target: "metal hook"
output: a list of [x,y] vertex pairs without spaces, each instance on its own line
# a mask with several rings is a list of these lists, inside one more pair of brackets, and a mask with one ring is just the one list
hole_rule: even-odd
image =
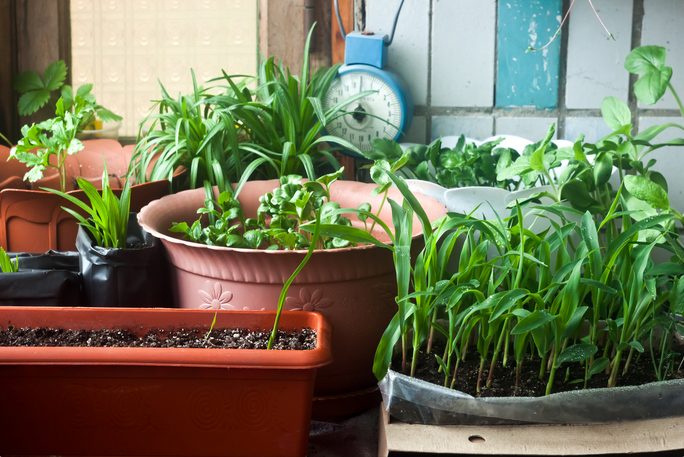
[[[400,13],[404,3],[404,0],[401,0],[400,4],[395,15],[392,28],[391,35],[385,39],[385,45],[388,46],[392,44],[395,33],[398,20]],[[335,11],[339,28],[343,39],[347,38],[346,37],[346,33],[342,21],[340,13],[338,0],[334,0]]]

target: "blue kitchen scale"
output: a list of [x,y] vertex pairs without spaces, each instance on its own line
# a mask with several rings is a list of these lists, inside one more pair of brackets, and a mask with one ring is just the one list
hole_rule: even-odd
[[[393,39],[399,14],[404,0],[401,1],[394,20],[391,36],[380,36],[368,31],[363,32],[355,31],[345,34],[339,12],[338,1],[334,0],[340,30],[345,40],[345,64],[340,68],[323,101],[323,106],[326,111],[341,102],[363,91],[372,90],[378,92],[355,101],[344,109],[350,113],[327,124],[326,129],[328,134],[339,137],[349,142],[363,152],[372,151],[371,141],[376,138],[386,138],[397,140],[405,133],[410,126],[413,118],[413,100],[410,90],[405,82],[398,74],[386,69],[388,51]],[[360,154],[350,151],[341,151],[347,155],[358,158]]]

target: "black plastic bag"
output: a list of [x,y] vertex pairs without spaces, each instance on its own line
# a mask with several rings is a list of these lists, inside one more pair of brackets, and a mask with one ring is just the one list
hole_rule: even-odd
[[0,306],[79,306],[81,302],[81,276],[79,272],[79,254],[74,251],[60,252],[51,250],[44,254],[16,253],[7,253],[12,260],[18,257],[19,271],[14,273],[0,273]]
[[100,307],[133,307],[137,308],[156,307],[172,307],[168,270],[161,242],[143,230],[137,223],[137,213],[131,212],[129,217],[126,249],[114,249],[95,246],[91,233],[83,227],[79,227],[76,243],[76,247],[80,254],[80,269],[83,279],[84,302],[87,306]]

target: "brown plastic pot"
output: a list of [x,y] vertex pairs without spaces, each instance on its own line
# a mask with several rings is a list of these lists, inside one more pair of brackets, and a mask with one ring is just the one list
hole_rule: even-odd
[[[389,322],[397,310],[395,299],[397,291],[393,258],[390,250],[373,246],[361,246],[332,250],[316,250],[291,287],[284,309],[319,312],[330,319],[335,329],[333,346],[335,363],[319,371],[315,391],[318,401],[333,402],[341,400],[334,408],[316,407],[320,416],[349,414],[366,409],[379,400],[377,396],[368,397],[371,403],[350,401],[353,395],[369,394],[377,382],[372,372],[372,363],[377,345]],[[168,230],[174,221],[191,223],[197,219],[197,209],[204,206],[204,189],[196,189],[164,197],[151,203],[140,211],[138,219],[144,230],[163,240],[171,265],[172,283],[176,305],[183,308],[232,309],[273,309],[278,299],[284,279],[288,278],[306,255],[306,251],[281,251],[238,249],[203,245],[184,240]],[[370,198],[371,190],[377,185],[338,180],[331,187],[331,200],[340,203],[343,208],[355,208],[368,201],[374,209],[379,207],[382,197]],[[278,180],[247,182],[239,196],[246,217],[256,217],[259,196],[278,187]],[[416,194],[432,221],[446,214],[446,208],[434,199]],[[381,217],[388,225],[392,225],[390,204],[383,206]],[[399,202],[403,199],[397,189],[390,189],[390,197]],[[388,239],[383,230],[376,226],[373,233],[377,238]],[[364,226],[356,217],[350,217],[355,226]],[[416,217],[413,224],[418,231],[420,224]]]
[[[0,415],[0,454],[5,455],[124,455],[175,456],[306,456],[313,389],[317,368],[331,362],[331,325],[319,314],[284,312],[280,324],[281,329],[314,328],[318,333],[317,349],[307,351],[278,351],[231,349],[133,348],[0,347],[0,389],[6,414]],[[0,325],[22,327],[67,326],[72,329],[132,329],[142,333],[150,329],[209,328],[215,313],[201,310],[56,308],[9,307],[0,309]],[[216,323],[218,327],[270,329],[276,312],[251,311],[243,312],[219,311]]]
[[[75,250],[75,242],[78,228],[76,219],[62,209],[62,206],[75,210],[85,216],[84,212],[57,195],[38,190],[42,187],[60,189],[59,180],[56,169],[49,167],[46,171],[46,177],[32,184],[33,190],[28,190],[24,184],[20,189],[16,181],[28,170],[25,165],[15,160],[10,160],[11,168],[17,176],[10,177],[8,182],[16,184],[15,188],[4,188],[0,193],[0,245],[7,250],[18,252],[41,253],[51,249],[61,251]],[[84,150],[76,154],[68,156],[65,163],[68,177],[66,182],[68,192],[85,202],[89,202],[82,191],[73,191],[75,179],[82,176],[100,190],[103,170],[103,155],[107,164],[110,185],[118,196],[125,181],[124,175],[133,152],[134,145],[122,147],[120,143],[114,140],[102,139],[84,141]],[[131,186],[131,211],[137,212],[149,202],[168,194],[169,188],[168,179]],[[0,146],[0,161],[3,154],[9,155],[9,148]]]

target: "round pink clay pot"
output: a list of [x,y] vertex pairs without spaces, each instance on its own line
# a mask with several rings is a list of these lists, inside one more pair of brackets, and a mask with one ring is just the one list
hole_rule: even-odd
[[[307,264],[290,287],[284,309],[318,312],[330,319],[333,325],[333,364],[318,370],[315,396],[340,396],[366,389],[377,384],[371,367],[379,339],[397,310],[395,299],[397,288],[391,250],[374,246],[359,246],[339,249],[315,251]],[[152,202],[139,212],[138,221],[144,229],[163,241],[171,264],[175,300],[181,308],[275,310],[284,282],[304,258],[306,251],[275,251],[240,249],[202,245],[182,239],[182,235],[168,231],[173,222],[193,223],[198,217],[197,209],[204,206],[205,190],[201,188],[167,196]],[[369,193],[377,185],[338,180],[331,186],[331,200],[339,203],[344,208],[355,208],[364,202],[370,202],[374,211],[381,204],[381,197],[371,198]],[[256,217],[259,197],[279,186],[277,180],[247,182],[239,196],[246,217]],[[432,221],[447,213],[445,206],[431,198],[416,194]],[[386,202],[380,216],[392,228],[390,205]],[[400,203],[403,199],[398,190],[392,187],[389,197]],[[388,240],[385,232],[376,226],[373,233],[379,239]],[[353,225],[364,227],[356,217],[349,215]],[[414,221],[414,231],[421,230],[417,217]]]

